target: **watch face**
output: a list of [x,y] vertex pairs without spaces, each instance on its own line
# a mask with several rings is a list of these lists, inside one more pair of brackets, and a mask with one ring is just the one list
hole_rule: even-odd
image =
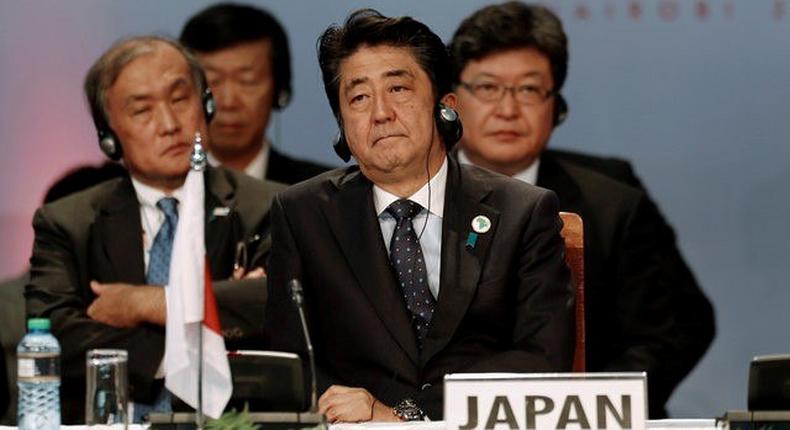
[[414,421],[423,420],[425,416],[424,412],[421,410],[414,400],[410,399],[405,399],[400,402],[393,408],[393,412],[400,418],[407,421]]

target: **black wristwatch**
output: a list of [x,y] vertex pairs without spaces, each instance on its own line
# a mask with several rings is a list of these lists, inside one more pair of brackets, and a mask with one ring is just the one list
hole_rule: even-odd
[[401,419],[405,421],[422,421],[426,420],[426,414],[417,404],[413,399],[407,398],[402,400],[396,405],[393,408],[393,414]]

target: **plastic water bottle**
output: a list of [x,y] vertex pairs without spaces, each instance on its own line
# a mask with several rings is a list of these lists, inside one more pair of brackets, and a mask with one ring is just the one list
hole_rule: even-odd
[[27,323],[28,332],[20,342],[17,348],[18,367],[17,376],[17,383],[19,391],[17,418],[17,425],[20,430],[56,430],[60,428],[60,401],[59,397],[60,377],[60,346],[57,340],[50,332],[50,321],[46,319],[29,319]]

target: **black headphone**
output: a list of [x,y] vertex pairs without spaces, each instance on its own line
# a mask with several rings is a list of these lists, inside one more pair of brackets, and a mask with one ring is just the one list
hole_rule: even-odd
[[276,110],[280,110],[286,107],[290,103],[291,97],[291,93],[289,89],[285,88],[281,88],[277,90],[275,99],[273,103],[273,108]]
[[556,127],[563,123],[566,119],[568,115],[568,106],[566,101],[560,93],[556,93],[554,97],[555,97],[554,113],[553,120],[553,125]]
[[[443,141],[447,151],[460,140],[463,133],[463,127],[458,113],[453,109],[440,102],[438,102],[434,111],[434,118],[437,130]],[[343,161],[348,162],[352,155],[341,126],[340,130],[334,139],[333,144],[333,148],[335,152]]]
[[[99,146],[102,152],[111,159],[115,161],[120,160],[123,154],[121,146],[117,137],[110,127],[102,112],[97,112],[92,116],[98,132]],[[211,90],[206,86],[202,96],[202,103],[206,124],[209,124],[216,112],[216,105]]]

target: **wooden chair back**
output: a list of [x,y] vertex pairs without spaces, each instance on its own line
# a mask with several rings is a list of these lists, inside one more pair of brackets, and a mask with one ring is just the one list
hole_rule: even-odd
[[585,352],[585,311],[584,288],[584,236],[582,219],[578,214],[570,212],[560,212],[560,216],[564,224],[561,233],[565,243],[565,253],[566,262],[570,270],[575,289],[575,314],[576,318],[575,347],[573,366],[573,372],[584,372],[586,367]]

